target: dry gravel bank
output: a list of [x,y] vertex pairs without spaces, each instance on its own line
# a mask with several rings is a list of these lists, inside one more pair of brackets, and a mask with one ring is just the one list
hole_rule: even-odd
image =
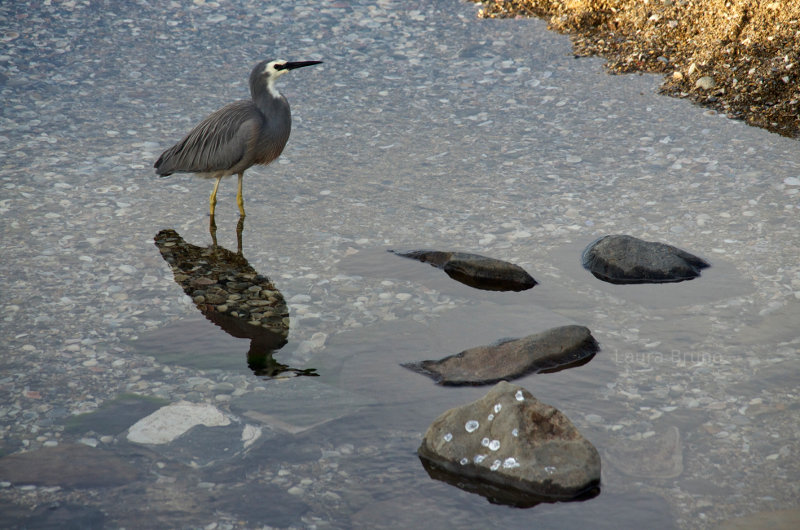
[[535,16],[547,19],[551,29],[572,35],[576,55],[600,55],[606,58],[608,70],[613,73],[652,72],[666,74],[662,92],[675,97],[687,98],[753,125],[793,138],[800,137],[800,73],[800,2],[784,0],[478,0],[483,4],[480,16],[489,18]]

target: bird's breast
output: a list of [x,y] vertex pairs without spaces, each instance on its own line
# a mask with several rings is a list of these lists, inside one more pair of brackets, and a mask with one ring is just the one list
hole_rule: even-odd
[[257,147],[253,152],[257,153],[254,163],[265,165],[270,163],[280,156],[289,138],[291,127],[291,117],[287,111],[284,115],[274,116],[265,120],[261,126],[257,139]]

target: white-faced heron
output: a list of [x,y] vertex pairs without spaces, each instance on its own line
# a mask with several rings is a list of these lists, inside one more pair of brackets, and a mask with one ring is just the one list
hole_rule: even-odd
[[217,179],[210,197],[210,214],[213,222],[218,188],[222,177],[238,174],[237,202],[241,216],[245,216],[242,192],[243,172],[255,164],[267,165],[279,157],[289,138],[291,126],[291,115],[288,101],[275,87],[275,81],[289,70],[321,63],[321,61],[288,62],[283,60],[261,61],[253,68],[249,80],[251,99],[236,101],[214,112],[190,131],[182,140],[164,152],[154,164],[157,175],[166,176],[176,172],[194,173],[202,177]]

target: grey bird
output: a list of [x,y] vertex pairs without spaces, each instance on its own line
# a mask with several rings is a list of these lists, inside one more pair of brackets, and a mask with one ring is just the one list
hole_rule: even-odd
[[291,126],[291,115],[288,101],[275,87],[276,80],[285,73],[296,68],[319,64],[323,61],[288,62],[283,60],[261,61],[253,69],[249,78],[251,99],[233,102],[211,114],[194,128],[179,142],[162,153],[154,165],[159,176],[168,176],[176,172],[194,173],[205,178],[215,178],[216,182],[209,200],[212,225],[216,203],[216,195],[221,179],[227,176],[238,175],[237,202],[241,217],[245,216],[242,186],[244,171],[256,164],[267,165],[279,157],[289,138]]

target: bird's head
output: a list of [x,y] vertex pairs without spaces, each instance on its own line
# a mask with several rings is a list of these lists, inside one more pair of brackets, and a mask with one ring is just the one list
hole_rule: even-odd
[[270,93],[275,97],[280,97],[280,95],[274,87],[274,83],[277,78],[291,70],[303,67],[322,63],[322,61],[308,61],[290,62],[283,60],[274,60],[270,61],[261,61],[253,70],[250,77],[251,87],[255,83],[265,83]]

